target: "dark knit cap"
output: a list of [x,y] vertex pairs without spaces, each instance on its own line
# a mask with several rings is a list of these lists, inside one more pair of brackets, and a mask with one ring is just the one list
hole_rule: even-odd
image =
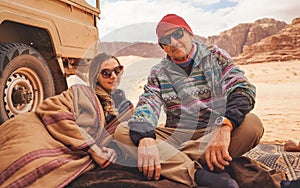
[[183,18],[175,14],[168,14],[162,18],[158,24],[156,29],[156,33],[158,38],[158,40],[168,31],[175,28],[183,28],[191,34],[193,35],[193,33],[190,27]]

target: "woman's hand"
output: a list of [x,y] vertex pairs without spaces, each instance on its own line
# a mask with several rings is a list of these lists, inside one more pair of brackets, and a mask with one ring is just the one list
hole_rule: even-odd
[[114,150],[113,149],[104,147],[100,148],[97,146],[98,147],[93,147],[88,151],[92,156],[92,157],[97,164],[103,169],[107,167],[111,164],[115,162],[117,157],[117,156]]

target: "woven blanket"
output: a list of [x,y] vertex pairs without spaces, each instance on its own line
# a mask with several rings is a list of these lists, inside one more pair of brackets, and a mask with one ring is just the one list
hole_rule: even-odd
[[300,178],[300,152],[288,152],[284,151],[284,149],[283,145],[277,144],[260,144],[244,155],[246,156],[256,160],[260,162],[265,165],[271,169],[277,169],[282,171],[286,173],[287,175],[288,180],[295,180]]

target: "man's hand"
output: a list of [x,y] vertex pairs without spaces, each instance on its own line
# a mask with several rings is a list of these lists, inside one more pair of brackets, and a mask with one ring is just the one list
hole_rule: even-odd
[[156,181],[160,178],[161,168],[159,152],[156,142],[153,138],[144,138],[139,141],[138,152],[138,168],[140,172],[143,172],[144,176],[150,181],[153,177]]
[[228,150],[230,143],[230,141],[231,131],[229,126],[223,126],[220,128],[216,128],[213,132],[214,135],[216,135],[211,142],[208,147],[205,154],[206,161],[209,168],[212,172],[214,170],[214,166],[218,167],[219,169],[224,170],[225,166],[229,165],[229,163],[232,159],[232,158],[229,154]]
[[114,150],[110,148],[102,147],[101,149],[97,147],[93,147],[93,151],[91,153],[94,160],[99,166],[103,169],[107,167],[111,164],[115,162],[117,157],[115,152]]

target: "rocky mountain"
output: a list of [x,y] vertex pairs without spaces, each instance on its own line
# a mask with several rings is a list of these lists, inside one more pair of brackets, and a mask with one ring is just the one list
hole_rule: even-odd
[[205,41],[206,43],[215,44],[224,49],[233,57],[238,56],[242,51],[244,46],[249,46],[259,41],[264,38],[275,34],[286,26],[286,23],[272,19],[268,18],[264,18],[256,21],[253,23],[243,23],[236,26],[229,30],[219,33],[221,35],[208,37],[209,38]]
[[99,50],[100,48],[101,52],[105,52],[105,53],[114,55],[119,51],[122,49],[127,47],[131,45],[133,43],[127,42],[100,42],[99,46]]
[[239,64],[258,63],[263,62],[280,61],[284,61],[300,59],[300,17],[294,19],[291,24],[285,26],[285,28],[281,30],[276,34],[267,37],[252,45],[244,46],[243,53],[238,56],[234,58],[236,63]]
[[[212,44],[215,44],[229,52],[237,63],[246,63],[272,61],[282,61],[294,59],[300,59],[299,56],[300,51],[299,47],[300,43],[299,38],[300,33],[299,26],[300,18],[294,19],[292,23],[288,25],[284,22],[269,18],[265,18],[257,20],[253,23],[243,23],[236,26],[231,29],[221,32],[220,35],[212,36],[207,38],[196,35],[195,36],[194,40]],[[158,44],[142,42],[137,42],[133,43],[127,42],[102,42],[100,45],[103,51],[118,56],[122,56],[135,55],[135,56],[160,58],[164,56],[164,52]]]
[[142,42],[137,42],[133,43],[127,42],[102,42],[100,45],[101,51],[111,54],[115,56],[129,56],[127,55],[139,56],[149,58],[160,58],[164,56],[164,52],[160,47],[158,44]]
[[148,43],[144,43],[144,42],[142,43],[134,43],[129,45],[124,48],[120,49],[117,53],[116,51],[116,56],[126,56],[129,54],[135,56],[139,56],[149,58],[159,58],[163,57],[165,53],[164,52],[160,47],[158,44]]

